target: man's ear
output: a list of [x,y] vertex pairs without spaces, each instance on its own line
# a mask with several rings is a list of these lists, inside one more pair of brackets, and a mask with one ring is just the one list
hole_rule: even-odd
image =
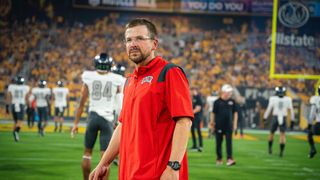
[[157,38],[155,38],[153,44],[152,50],[156,50],[158,46],[158,42],[159,43]]

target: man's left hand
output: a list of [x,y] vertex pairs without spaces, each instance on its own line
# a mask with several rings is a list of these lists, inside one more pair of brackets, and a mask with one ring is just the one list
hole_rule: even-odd
[[167,166],[167,168],[165,170],[162,174],[160,178],[160,180],[179,180],[179,171],[176,171],[171,168],[172,167]]

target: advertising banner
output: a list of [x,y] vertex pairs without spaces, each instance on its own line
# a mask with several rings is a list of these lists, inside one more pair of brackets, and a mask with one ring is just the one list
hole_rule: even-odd
[[228,0],[230,1],[224,0],[226,1],[220,0],[216,0],[212,1],[208,0],[197,0],[199,1],[193,0],[182,0],[181,3],[181,11],[193,11],[217,13],[248,13],[250,10],[250,1],[238,0]]

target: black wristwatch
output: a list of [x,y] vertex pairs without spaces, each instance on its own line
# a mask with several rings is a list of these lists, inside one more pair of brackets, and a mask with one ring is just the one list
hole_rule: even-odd
[[179,162],[177,161],[169,161],[167,165],[171,167],[173,170],[178,171],[179,170],[181,166]]

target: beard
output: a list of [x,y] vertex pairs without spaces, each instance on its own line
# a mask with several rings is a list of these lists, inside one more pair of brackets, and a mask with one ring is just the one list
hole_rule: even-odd
[[138,48],[132,48],[134,49],[130,49],[129,54],[129,59],[135,63],[135,64],[139,64],[147,59],[148,56],[150,56],[150,53],[145,54]]

